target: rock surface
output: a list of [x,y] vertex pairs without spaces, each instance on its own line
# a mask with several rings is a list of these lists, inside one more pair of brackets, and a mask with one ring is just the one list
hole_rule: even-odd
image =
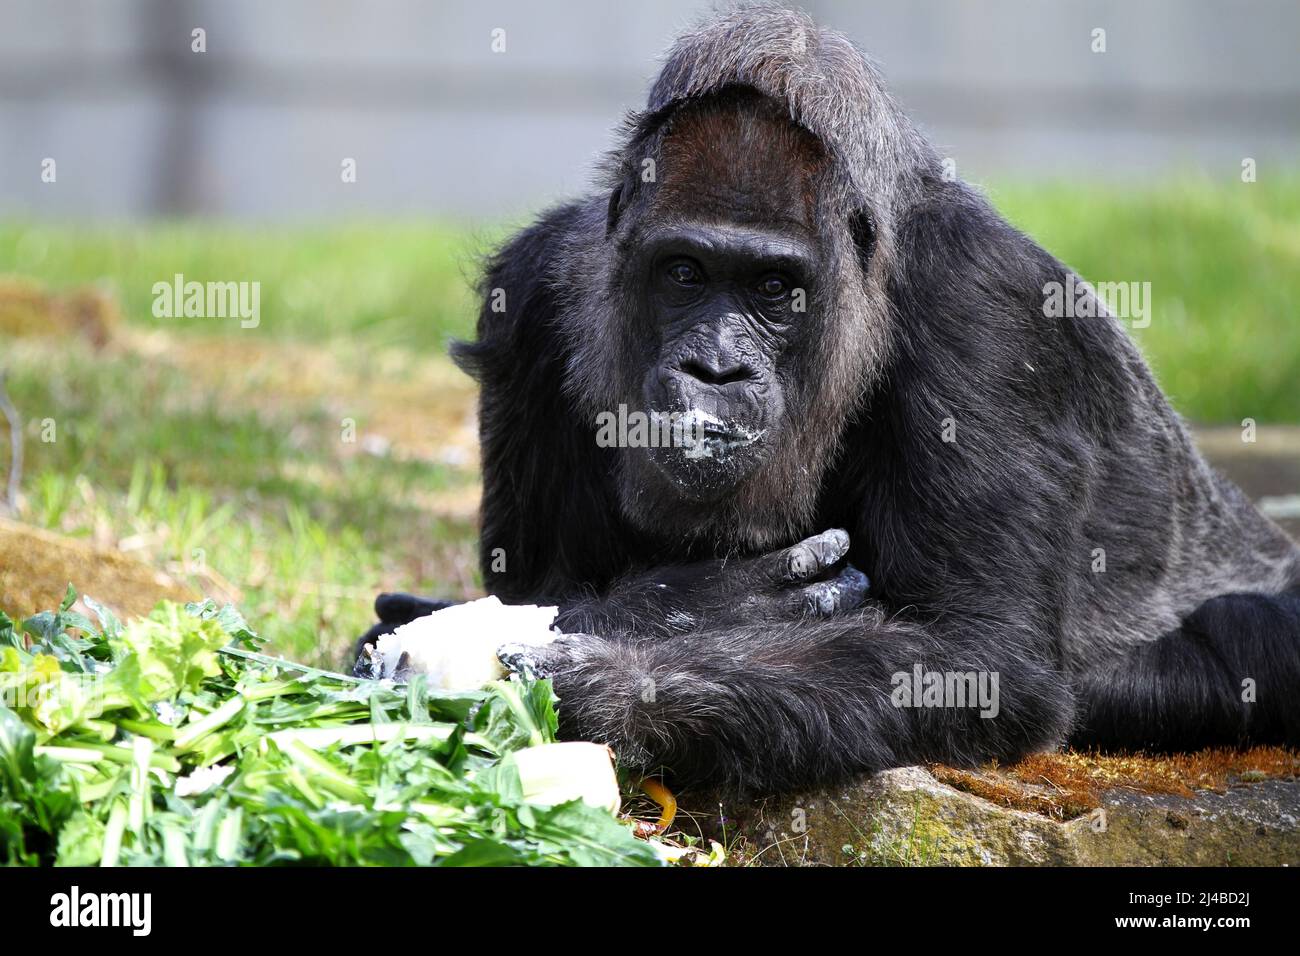
[[1065,819],[1006,806],[945,783],[924,767],[891,770],[842,787],[768,799],[744,808],[725,807],[732,842],[741,846],[740,861],[765,865],[1112,865],[1135,866],[1206,865],[1300,865],[1300,779],[1235,780],[1221,792],[1200,789],[1187,795],[1144,793],[1121,786],[1103,791],[1094,806]]

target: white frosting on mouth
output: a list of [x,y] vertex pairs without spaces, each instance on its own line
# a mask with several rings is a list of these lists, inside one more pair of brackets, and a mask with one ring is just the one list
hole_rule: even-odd
[[716,457],[721,458],[733,451],[752,445],[763,436],[765,430],[757,430],[735,423],[728,423],[714,415],[699,409],[692,409],[681,416],[676,427],[680,428],[681,443],[688,458]]

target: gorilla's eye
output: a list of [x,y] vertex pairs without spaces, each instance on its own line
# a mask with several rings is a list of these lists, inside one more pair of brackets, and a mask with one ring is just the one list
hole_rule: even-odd
[[667,274],[676,283],[683,286],[693,286],[699,284],[701,280],[700,272],[691,263],[679,260],[670,264],[667,268]]
[[758,290],[765,297],[774,299],[783,297],[788,292],[789,288],[788,284],[784,278],[776,275],[771,275],[759,281]]

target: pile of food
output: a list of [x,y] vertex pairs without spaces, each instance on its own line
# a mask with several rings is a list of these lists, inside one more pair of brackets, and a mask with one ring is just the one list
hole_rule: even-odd
[[619,792],[609,751],[593,743],[556,743],[556,702],[548,681],[510,678],[473,690],[433,689],[422,673],[412,673],[405,682],[359,680],[259,654],[259,640],[236,611],[207,604],[163,604],[148,617],[124,624],[90,598],[82,599],[96,621],[72,610],[77,595],[70,589],[59,610],[42,613],[18,625],[0,611],[0,863],[87,865],[333,864],[338,865],[658,865],[679,854],[656,838],[643,839],[618,814]]

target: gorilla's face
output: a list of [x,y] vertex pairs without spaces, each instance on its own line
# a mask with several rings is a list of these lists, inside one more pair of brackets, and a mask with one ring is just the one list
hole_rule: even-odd
[[719,549],[767,547],[810,529],[822,483],[848,415],[863,393],[864,370],[874,350],[872,315],[853,222],[832,182],[836,167],[822,142],[790,119],[788,108],[743,87],[676,107],[646,144],[630,149],[619,168],[620,182],[609,195],[605,235],[589,273],[579,257],[575,281],[590,297],[573,299],[574,308],[591,309],[572,328],[571,386],[597,417],[623,407],[657,420],[648,443],[629,439],[618,446],[614,479],[622,512],[639,531],[668,541],[695,540]]
[[784,437],[789,348],[811,321],[807,311],[817,270],[814,246],[796,231],[729,222],[687,221],[651,228],[637,245],[635,270],[644,283],[643,301],[652,328],[658,332],[659,352],[646,371],[641,394],[645,407],[674,416],[673,445],[648,449],[649,460],[687,497],[707,501],[724,497],[758,469]]
[[678,498],[704,504],[731,497],[772,463],[796,428],[809,373],[807,347],[818,335],[814,282],[822,270],[816,216],[819,173],[826,162],[821,144],[772,103],[745,95],[680,110],[669,122],[659,150],[656,182],[648,186],[627,245],[625,281],[632,287],[639,317],[625,327],[635,339],[625,350],[641,364],[629,386],[641,392],[632,399],[650,412],[674,417],[673,441],[632,453],[632,480],[652,475]]

